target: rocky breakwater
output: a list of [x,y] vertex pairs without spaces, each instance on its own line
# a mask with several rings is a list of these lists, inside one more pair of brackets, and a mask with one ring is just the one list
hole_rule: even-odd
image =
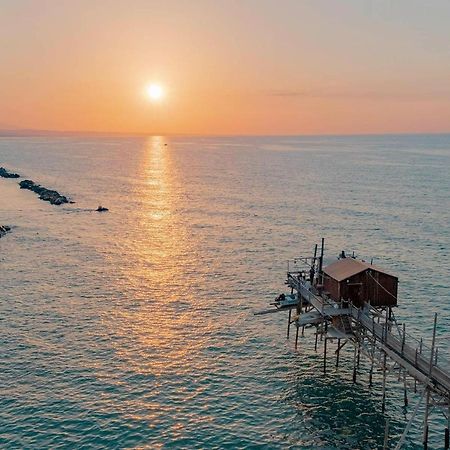
[[67,198],[56,191],[50,190],[35,183],[31,180],[24,180],[19,183],[21,189],[27,189],[32,191],[38,194],[40,199],[49,202],[54,205],[60,205],[64,203],[69,203],[69,200]]
[[10,231],[11,231],[11,228],[9,226],[5,225],[0,225],[0,238],[4,236],[4,235]]
[[20,175],[16,173],[12,173],[8,171],[8,170],[3,167],[0,167],[0,177],[7,178],[20,178]]

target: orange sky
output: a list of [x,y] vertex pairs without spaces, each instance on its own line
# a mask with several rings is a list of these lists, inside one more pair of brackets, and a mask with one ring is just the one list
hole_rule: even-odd
[[[180,134],[308,134],[408,132],[449,132],[450,126],[450,2],[443,0],[427,2],[417,0],[276,1],[256,0],[160,1],[141,0],[113,1],[2,0],[0,4],[0,128],[15,128]],[[167,91],[166,99],[157,103],[150,103],[143,93],[148,82],[160,82]]]

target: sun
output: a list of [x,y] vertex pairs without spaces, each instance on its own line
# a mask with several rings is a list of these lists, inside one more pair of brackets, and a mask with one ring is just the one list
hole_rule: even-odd
[[163,87],[159,84],[152,83],[147,86],[146,91],[148,98],[152,101],[157,101],[161,100],[165,95],[165,92]]

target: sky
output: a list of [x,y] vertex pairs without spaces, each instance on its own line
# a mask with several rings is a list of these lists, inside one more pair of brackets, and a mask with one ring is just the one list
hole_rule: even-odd
[[[160,134],[321,134],[430,133],[450,131],[450,0],[191,0],[187,1],[114,0],[0,0],[0,128],[20,128],[65,131],[87,131]],[[160,101],[150,101],[144,90],[150,82],[164,87],[165,95]]]

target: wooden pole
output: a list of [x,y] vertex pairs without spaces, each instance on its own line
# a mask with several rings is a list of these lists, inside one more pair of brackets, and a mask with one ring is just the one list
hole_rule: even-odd
[[310,282],[312,286],[315,272],[315,268],[317,256],[317,252],[318,246],[319,245],[315,244],[314,256],[312,262],[311,270],[310,271]]
[[374,366],[375,352],[375,319],[376,318],[372,317],[372,351],[371,364],[369,374],[369,387],[372,387],[373,373]]
[[359,373],[360,361],[361,346],[361,342],[362,341],[358,340],[358,344],[357,359],[357,370]]
[[405,344],[405,337],[406,333],[405,328],[405,322],[403,325],[403,330],[402,328],[403,333],[402,340],[402,345],[401,352],[403,356]]
[[290,308],[288,318],[287,335],[287,339],[289,339],[290,333],[291,317],[291,311],[292,311]]
[[389,321],[388,312],[390,316],[390,308],[388,309],[386,309],[385,323],[384,330],[384,342],[387,343],[387,338],[389,329],[389,325],[388,324]]
[[403,373],[404,391],[404,406],[407,407],[409,402],[408,401],[407,389],[406,374],[406,370],[404,370]]
[[[430,394],[430,390],[427,386],[426,391],[426,396],[425,415],[424,419],[423,442],[423,446],[425,450],[427,450],[428,446],[428,436],[429,432],[428,419],[429,414]],[[429,374],[431,374],[434,360],[434,355],[436,335],[437,321],[437,313],[435,313],[433,331],[432,342],[430,359],[429,368]]]
[[371,388],[373,384],[373,375],[374,361],[373,357],[372,357],[370,369],[369,374],[369,387]]
[[299,330],[299,326],[297,322],[296,324],[296,330],[295,345],[295,349],[297,349],[298,345],[298,340]]
[[382,395],[382,411],[384,414],[386,407],[386,375],[387,377],[386,368],[386,354],[387,353],[383,352],[383,364],[382,368],[383,372],[383,376]]
[[339,364],[340,345],[341,339],[338,339],[337,343],[336,358],[336,368],[338,368]]
[[356,383],[356,366],[357,350],[357,346],[355,342],[354,351],[353,369],[353,383]]
[[[383,363],[382,367],[383,373],[382,397],[382,410],[383,414],[385,412],[386,404],[386,375],[387,377],[386,368],[386,362],[387,356],[385,351],[383,351]],[[384,328],[384,343],[388,342],[387,341],[388,325],[388,309],[386,309],[385,323]]]
[[429,399],[430,393],[429,395],[429,390],[427,387],[425,414],[424,426],[423,435],[423,446],[424,450],[427,450],[428,446],[428,440],[429,428],[428,423],[429,403]]
[[318,338],[318,325],[316,325],[315,340],[315,344],[314,348],[315,352],[317,352]]
[[[418,348],[416,348],[415,351],[415,364],[417,367],[418,352]],[[418,379],[414,378],[414,393],[417,393],[417,380]]]
[[324,248],[324,243],[325,239],[323,237],[321,240],[321,253],[319,263],[319,268],[320,284],[323,285],[323,274],[322,270],[323,266]]
[[326,372],[326,365],[327,347],[327,322],[325,322],[325,328],[324,345],[324,355],[323,370],[325,374]]
[[435,344],[436,339],[437,319],[437,313],[435,313],[434,320],[433,332],[432,341],[431,353],[430,360],[429,370],[429,374],[431,374],[434,360]]
[[[450,402],[449,404],[447,414],[447,426],[445,429],[445,436],[444,449],[447,450],[449,449],[450,445],[450,435],[449,431],[450,427]],[[450,401],[450,399],[446,399],[449,401]]]
[[383,446],[383,450],[385,450],[388,448],[388,444],[389,428],[389,418],[386,419],[385,430],[384,441]]

